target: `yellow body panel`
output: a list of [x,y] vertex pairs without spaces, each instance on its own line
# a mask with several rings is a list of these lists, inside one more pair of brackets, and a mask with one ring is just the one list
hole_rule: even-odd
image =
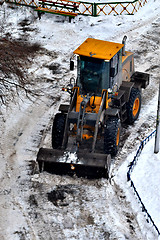
[[109,61],[124,45],[122,44],[111,42],[100,40],[96,39],[88,38],[85,42],[80,45],[74,52],[74,54],[76,54],[84,56],[91,57],[99,59],[107,60]]
[[[85,113],[86,112],[91,112],[98,113],[102,99],[102,96],[92,96],[90,99],[89,103],[87,105]],[[76,112],[79,112],[80,108],[80,105],[83,99],[83,96],[79,94],[79,90],[78,88],[77,95],[76,108]],[[106,96],[106,110],[108,107],[108,103],[111,102],[111,99],[108,99],[108,93]],[[92,106],[94,103],[94,108],[92,108]]]
[[125,51],[125,56],[122,56],[122,64],[128,57],[133,55],[133,53],[128,51]]
[[[102,98],[97,96],[95,97],[95,101],[94,101],[94,97],[91,97],[89,104],[87,104],[86,111],[87,112],[93,112],[98,113]],[[83,98],[80,94],[79,96],[77,96],[76,108],[76,112],[79,112],[81,101],[82,103]],[[93,110],[91,107],[93,103],[93,100],[94,102],[95,107]]]
[[122,71],[122,81],[130,81],[130,77],[131,77],[134,71],[134,60],[133,53],[131,52],[126,51],[125,54],[127,55],[123,56],[122,57],[122,66],[123,64]]
[[[102,97],[100,96],[96,96],[95,99],[93,95],[90,99],[89,103],[87,105],[85,112],[90,112],[99,114],[98,113],[102,100]],[[82,138],[88,140],[88,139],[93,138],[94,132],[94,127],[88,125],[84,125],[83,128],[83,133]],[[83,99],[83,96],[79,95],[79,90],[78,88],[77,95],[76,108],[76,112],[79,112],[80,108],[80,105]],[[108,103],[111,102],[111,99],[108,99],[108,95],[107,93],[106,100],[106,110],[108,107]],[[76,133],[77,128],[76,123],[74,126],[74,130]],[[93,104],[94,101],[94,108],[91,107]]]

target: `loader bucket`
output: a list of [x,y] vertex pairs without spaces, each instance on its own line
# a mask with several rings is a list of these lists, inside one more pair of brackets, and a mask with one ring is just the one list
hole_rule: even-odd
[[88,153],[79,151],[79,152],[75,154],[76,153],[73,154],[75,158],[73,160],[73,157],[71,153],[60,150],[54,149],[40,148],[40,149],[37,156],[37,161],[39,165],[39,169],[41,173],[41,171],[46,171],[52,173],[60,175],[71,175],[69,176],[77,175],[77,177],[84,177],[89,178],[91,179],[104,177],[105,178],[109,178],[109,168],[110,170],[111,159],[110,155],[95,153]]

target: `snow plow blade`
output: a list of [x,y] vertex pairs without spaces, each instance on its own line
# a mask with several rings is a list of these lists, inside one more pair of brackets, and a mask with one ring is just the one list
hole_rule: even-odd
[[40,172],[45,171],[56,174],[61,175],[71,175],[69,176],[77,175],[77,177],[84,177],[92,179],[99,178],[103,177],[108,179],[109,177],[109,171],[111,163],[111,156],[106,154],[94,153],[88,153],[84,151],[77,151],[79,152],[75,154],[72,154],[76,157],[74,160],[71,153],[61,150],[54,149],[40,148],[40,149],[37,156],[37,160],[39,167]]

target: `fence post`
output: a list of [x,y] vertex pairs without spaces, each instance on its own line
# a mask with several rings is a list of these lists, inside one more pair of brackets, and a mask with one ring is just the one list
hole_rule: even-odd
[[159,151],[159,146],[160,132],[160,79],[159,82],[159,89],[158,102],[157,113],[156,128],[155,140],[155,144],[154,153],[158,153]]
[[97,7],[96,3],[93,3],[92,6],[92,16],[97,16]]

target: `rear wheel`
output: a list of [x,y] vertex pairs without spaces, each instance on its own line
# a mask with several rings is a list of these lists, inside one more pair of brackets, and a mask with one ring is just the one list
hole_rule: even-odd
[[133,88],[132,89],[130,95],[129,102],[127,104],[127,119],[128,123],[133,124],[136,119],[138,118],[141,106],[141,93],[139,89]]
[[55,116],[53,123],[52,132],[52,148],[55,149],[60,148],[62,145],[64,132],[66,119],[66,114],[61,113],[57,113]]
[[115,156],[117,154],[119,146],[120,138],[120,127],[121,129],[120,119],[117,117],[109,117],[111,118],[107,119],[104,130],[104,152],[107,154],[112,154],[110,155]]

